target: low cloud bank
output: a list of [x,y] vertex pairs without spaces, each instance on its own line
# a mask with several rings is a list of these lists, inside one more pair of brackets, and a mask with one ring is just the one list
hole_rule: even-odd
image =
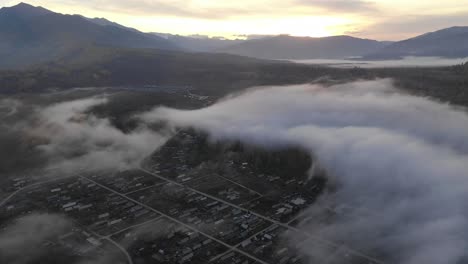
[[[448,105],[398,92],[393,86],[390,79],[350,83],[328,87],[305,85],[261,88],[227,99],[207,108],[193,111],[159,108],[142,116],[143,120],[150,122],[165,120],[177,127],[192,127],[208,132],[215,139],[234,139],[267,147],[280,147],[286,145],[300,146],[309,150],[339,186],[336,191],[325,196],[308,210],[311,217],[325,212],[321,209],[342,204],[354,209],[336,214],[332,222],[327,224],[317,221],[301,224],[302,229],[328,240],[337,241],[390,262],[405,264],[456,264],[465,257],[468,241],[465,234],[468,230],[468,114]],[[328,256],[331,252],[325,252],[306,242],[303,246],[303,253],[312,257]]]
[[158,147],[165,142],[165,137],[143,126],[129,133],[125,133],[111,125],[110,120],[87,113],[90,108],[106,102],[105,98],[91,98],[56,104],[39,111],[40,125],[31,133],[46,138],[48,142],[40,147],[52,160],[51,164],[72,171],[80,168],[93,169],[111,169],[120,168],[125,169],[138,166],[140,162]]
[[12,115],[16,114],[18,110],[17,109],[21,104],[19,101],[11,99],[1,99],[0,102],[0,116],[1,118],[5,118]]
[[331,67],[342,68],[352,68],[356,67],[367,68],[386,68],[417,67],[440,67],[457,65],[465,63],[468,59],[468,58],[452,58],[430,57],[405,57],[401,59],[389,60],[380,60],[369,61],[363,60],[350,60],[342,59],[344,60],[332,59],[321,59],[299,60],[294,60],[294,62],[299,63],[317,65],[327,65]]
[[[108,118],[96,116],[91,112],[92,108],[107,102],[106,97],[93,97],[82,99],[62,102],[46,106],[36,106],[26,111],[22,111],[22,105],[21,101],[5,100],[0,102],[0,106],[9,117],[10,121],[1,126],[5,129],[0,133],[0,139],[6,146],[11,145],[12,153],[4,153],[5,157],[1,163],[5,163],[7,172],[22,164],[26,167],[30,167],[34,164],[40,167],[45,166],[51,168],[56,168],[65,172],[74,172],[79,169],[127,169],[137,167],[141,161],[166,141],[167,136],[157,132],[142,124],[130,132],[124,132],[115,127]],[[10,144],[12,136],[15,143]],[[14,113],[19,109],[18,115]]]
[[54,239],[61,235],[72,227],[72,223],[66,218],[60,215],[52,214],[36,214],[36,213],[16,219],[11,225],[0,231],[0,261],[4,263],[16,264],[31,263],[38,258],[47,253],[42,245],[49,240]]

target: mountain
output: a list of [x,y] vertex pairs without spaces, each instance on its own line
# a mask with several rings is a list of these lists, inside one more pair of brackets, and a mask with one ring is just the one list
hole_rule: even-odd
[[163,33],[149,33],[156,36],[162,37],[174,43],[183,49],[188,51],[203,52],[212,52],[232,45],[237,44],[244,42],[244,41],[240,39],[236,39],[232,40],[219,37],[210,37],[201,35],[185,36]]
[[468,27],[452,27],[428,33],[412,38],[394,43],[377,52],[376,52],[365,57],[367,59],[396,59],[408,56],[425,56],[448,57],[468,57]]
[[161,37],[150,36],[134,30],[109,24],[100,24],[78,15],[65,15],[53,12],[43,8],[22,3],[16,6],[0,8],[0,59],[0,68],[16,68],[52,60],[61,56],[73,53],[78,48],[89,46],[107,46],[129,48],[150,48],[170,50],[175,50],[179,49],[175,44]]
[[219,52],[246,56],[267,59],[341,59],[349,57],[355,57],[364,55],[375,52],[386,46],[388,44],[372,40],[355,38],[348,36],[338,36],[318,38],[306,37],[295,37],[287,35],[281,35],[279,36],[250,40],[224,48],[217,50]]
[[[115,22],[107,20],[108,19],[102,18],[88,18],[83,16],[85,19],[99,25],[104,26],[112,26],[117,27],[123,29],[130,30],[130,31],[142,33],[136,29],[124,26]],[[145,34],[144,32],[143,34]]]
[[153,49],[135,49],[100,47],[92,46],[83,48],[72,55],[51,62],[20,70],[0,70],[0,94],[5,93],[32,92],[79,87],[97,87],[150,85],[191,86],[199,94],[209,95],[218,94],[224,95],[247,87],[268,85],[295,84],[310,82],[322,76],[328,76],[332,79],[337,78],[336,73],[348,76],[350,72],[335,69],[280,61],[269,61],[227,54],[182,52]]

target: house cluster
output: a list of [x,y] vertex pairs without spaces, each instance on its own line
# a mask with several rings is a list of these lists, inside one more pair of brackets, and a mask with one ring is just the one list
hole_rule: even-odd
[[226,247],[199,233],[189,229],[170,220],[165,218],[161,218],[144,226],[126,231],[122,234],[126,241],[133,241],[128,248],[130,253],[136,260],[140,259],[146,263],[208,263],[210,259],[226,251]]
[[216,264],[250,264],[259,263],[254,260],[247,257],[246,256],[235,251],[230,251],[225,254],[214,261],[211,263]]
[[[182,188],[173,188],[167,195],[175,196],[171,200],[179,199],[185,202],[169,208],[160,207],[161,210],[183,222],[200,229],[204,230],[211,235],[227,243],[236,244],[264,228],[270,223],[247,211],[241,210],[222,202],[208,198],[204,195]],[[165,186],[166,190],[171,187]],[[159,199],[153,196],[152,199]]]
[[289,264],[294,264],[301,263],[301,259],[297,253],[296,249],[289,246],[284,235],[285,229],[277,225],[273,225],[262,232],[252,238],[245,241],[241,243],[240,247],[244,250],[260,259],[266,260],[270,263]]
[[77,219],[79,223],[87,227],[91,230],[101,235],[107,235],[135,224],[158,216],[158,214],[144,207],[106,190],[94,183],[83,179],[78,178],[73,180],[64,181],[45,187],[43,191],[47,193],[44,197],[49,207],[64,213],[73,218]]

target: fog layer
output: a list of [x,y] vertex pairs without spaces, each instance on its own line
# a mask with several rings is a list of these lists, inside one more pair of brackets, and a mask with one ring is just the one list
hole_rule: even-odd
[[138,166],[143,159],[165,142],[168,137],[141,124],[130,132],[124,132],[112,125],[111,120],[105,117],[100,117],[92,113],[92,108],[107,102],[106,97],[93,97],[70,101],[66,101],[45,106],[24,106],[22,101],[12,100],[0,100],[0,110],[3,110],[4,120],[0,134],[0,142],[13,151],[9,153],[3,153],[1,163],[6,171],[12,171],[19,166],[34,168],[32,166],[55,168],[68,172],[75,172],[79,169],[126,169]]
[[296,63],[320,65],[327,65],[332,67],[341,68],[351,68],[355,67],[370,68],[389,68],[412,67],[436,67],[451,66],[461,64],[466,62],[468,58],[451,58],[429,57],[406,57],[401,59],[385,60],[351,60],[342,59],[344,60],[322,59],[300,60],[294,60]]
[[[468,115],[462,110],[424,98],[412,96],[398,92],[393,86],[391,80],[378,80],[325,87],[314,85],[303,85],[284,87],[264,87],[236,96],[228,98],[210,107],[193,111],[159,108],[142,116],[144,120],[151,122],[166,120],[177,127],[193,127],[207,132],[215,139],[234,139],[267,147],[300,146],[310,151],[327,171],[338,188],[309,209],[310,215],[323,214],[322,208],[339,205],[348,205],[349,213],[338,213],[328,225],[317,221],[300,225],[303,230],[331,241],[342,242],[353,248],[394,263],[411,264],[447,264],[456,263],[464,257],[468,244],[467,232],[468,184]],[[325,256],[331,252],[318,252],[313,245],[306,243],[302,247],[304,255]]]
[[3,263],[17,264],[32,263],[38,258],[47,253],[44,244],[49,240],[55,239],[66,231],[71,229],[72,225],[71,221],[61,215],[51,214],[42,214],[35,213],[18,218],[10,225],[0,231],[0,261]]

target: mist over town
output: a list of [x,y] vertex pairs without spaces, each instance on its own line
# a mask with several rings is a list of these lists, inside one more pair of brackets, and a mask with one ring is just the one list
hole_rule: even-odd
[[212,1],[124,0],[114,1],[32,0],[27,3],[3,0],[0,6],[0,263],[25,264],[45,263],[96,264],[194,263],[231,264],[393,264],[468,264],[468,125],[468,2],[460,1],[295,1],[250,1],[226,2]]

